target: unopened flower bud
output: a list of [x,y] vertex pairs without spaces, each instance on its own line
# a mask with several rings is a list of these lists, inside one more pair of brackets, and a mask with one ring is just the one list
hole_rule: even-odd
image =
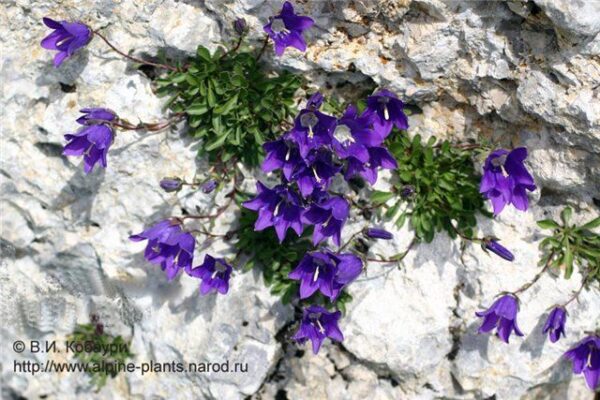
[[366,231],[366,236],[370,238],[377,239],[391,240],[393,238],[393,234],[387,231],[382,229],[372,228],[368,228]]
[[167,192],[174,192],[178,191],[182,188],[183,182],[180,178],[176,177],[165,177],[167,178],[163,178],[160,182],[160,187]]
[[240,35],[241,35],[245,33],[247,28],[247,23],[245,19],[243,18],[239,18],[235,20],[234,25],[234,30]]
[[217,186],[217,181],[211,179],[202,184],[201,189],[203,192],[207,194],[212,192]]

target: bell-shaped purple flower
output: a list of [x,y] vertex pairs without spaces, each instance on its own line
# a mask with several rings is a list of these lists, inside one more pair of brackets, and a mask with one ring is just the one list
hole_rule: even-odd
[[488,250],[494,253],[500,257],[508,261],[514,261],[514,255],[507,249],[503,246],[499,244],[497,240],[485,238],[482,244],[484,250],[486,251]]
[[352,105],[348,106],[343,115],[338,121],[333,133],[332,146],[337,155],[342,159],[353,157],[363,163],[367,163],[369,159],[368,147],[374,147],[379,146],[383,143],[383,138],[370,128],[370,119],[364,117],[358,116],[357,108]]
[[525,167],[524,161],[527,157],[527,148],[521,147],[510,151],[502,149],[493,151],[486,159],[483,169],[483,175],[480,186],[480,192],[487,198],[491,200],[495,215],[499,214],[507,204],[512,204],[519,210],[526,211],[528,207],[528,199],[526,191],[534,191],[536,188],[533,178]]
[[281,56],[287,47],[293,47],[303,52],[306,50],[306,43],[302,35],[304,31],[310,28],[314,25],[313,19],[309,17],[296,15],[291,3],[287,1],[283,5],[282,9],[279,15],[274,16],[270,18],[269,23],[264,26],[264,30],[274,42],[275,52],[277,56]]
[[304,164],[297,147],[294,143],[281,139],[279,139],[274,141],[268,142],[263,145],[266,155],[262,165],[262,170],[268,173],[280,169],[282,170],[284,175],[287,180],[291,180],[292,173],[299,167]]
[[148,240],[144,256],[149,263],[161,265],[162,270],[166,273],[168,279],[172,280],[182,268],[186,270],[191,268],[195,243],[194,237],[189,233],[181,230],[180,222],[176,218],[162,221],[138,234],[132,235],[128,239],[136,241]]
[[287,185],[282,184],[270,189],[260,182],[257,182],[257,195],[254,199],[242,203],[244,207],[258,212],[258,216],[254,227],[255,231],[260,231],[273,226],[281,243],[284,239],[288,228],[292,228],[299,237],[302,233],[304,228],[301,219],[302,214],[304,210],[300,196]]
[[87,125],[83,127],[76,133],[64,135],[65,139],[69,141],[65,146],[63,151],[63,155],[70,156],[83,156],[84,160],[84,171],[86,174],[92,171],[96,163],[100,162],[100,165],[105,168],[107,167],[107,154],[114,138],[114,133],[110,125],[104,124],[98,124],[94,125]]
[[314,92],[309,98],[306,105],[306,109],[311,110],[319,110],[324,101],[324,96],[319,92]]
[[582,340],[575,346],[565,353],[564,356],[572,361],[573,371],[574,374],[579,374],[583,373],[588,387],[592,390],[596,390],[600,385],[600,336],[596,335],[590,335]]
[[43,21],[46,26],[54,30],[54,31],[44,38],[41,42],[41,46],[46,49],[58,51],[54,59],[54,63],[55,67],[60,66],[65,59],[73,55],[76,51],[85,46],[89,43],[93,36],[92,30],[85,24],[78,22],[71,22],[63,21],[59,22],[44,16]]
[[323,146],[329,146],[332,141],[332,135],[336,122],[336,118],[318,111],[318,107],[322,102],[315,99],[316,94],[311,97],[306,108],[300,111],[299,115],[295,119],[294,126],[285,136],[286,139],[292,141],[298,145],[301,157],[305,158],[308,154],[310,150]]
[[342,169],[340,167],[333,165],[332,152],[326,149],[322,148],[320,149],[311,151],[307,156],[304,162],[299,164],[295,172],[291,175],[291,180],[297,182],[300,191],[303,197],[308,197],[316,190],[326,190],[329,186],[333,177]]
[[317,354],[324,340],[328,337],[335,341],[341,342],[344,338],[342,333],[338,326],[338,322],[341,317],[341,311],[330,312],[318,305],[311,305],[303,310],[303,316],[298,330],[292,338],[296,340],[303,345],[307,340],[311,340],[312,344],[313,353]]
[[349,215],[349,205],[347,201],[341,197],[337,196],[329,197],[323,195],[321,200],[312,204],[302,215],[303,222],[307,224],[315,225],[313,235],[313,243],[315,246],[329,237],[333,237],[333,242],[340,247],[341,235],[341,231]]
[[363,266],[360,258],[350,253],[336,254],[328,250],[313,252],[306,254],[295,269],[289,273],[288,278],[300,281],[300,298],[303,299],[310,297],[318,290],[332,301],[338,297],[344,287],[358,277],[361,271]]
[[160,186],[164,191],[169,192],[175,192],[179,191],[182,187],[183,186],[183,182],[180,178],[176,177],[164,177],[159,183]]
[[202,264],[192,269],[187,270],[188,275],[201,279],[200,292],[203,296],[211,292],[218,292],[225,295],[229,289],[229,282],[231,275],[233,269],[231,265],[227,263],[225,259],[221,258],[214,258],[207,254]]
[[560,336],[566,337],[565,330],[566,316],[567,318],[565,307],[558,306],[553,308],[548,317],[545,323],[543,330],[544,334],[548,333],[551,341],[553,343],[557,342],[560,338]]
[[379,169],[396,169],[398,165],[396,160],[390,152],[385,147],[368,147],[369,159],[366,164],[354,157],[349,157],[346,171],[344,176],[347,181],[358,174],[360,176],[372,185],[373,185],[377,182]]
[[486,311],[476,313],[477,316],[484,318],[482,325],[479,329],[479,333],[487,333],[497,327],[496,335],[502,340],[507,343],[513,330],[517,336],[524,336],[517,324],[518,303],[516,298],[512,295],[504,295],[494,302],[492,306]]
[[114,121],[118,118],[115,112],[109,109],[103,108],[85,108],[80,110],[84,115],[76,120],[78,124],[85,125],[93,125],[106,123],[110,123]]
[[385,230],[376,228],[368,228],[365,232],[366,236],[370,238],[377,239],[389,240],[393,239],[393,234]]
[[367,97],[367,107],[365,110],[364,115],[372,118],[374,129],[378,132],[385,138],[391,131],[393,126],[405,131],[408,127],[408,120],[403,110],[404,105],[393,92],[385,89],[380,89],[374,95]]

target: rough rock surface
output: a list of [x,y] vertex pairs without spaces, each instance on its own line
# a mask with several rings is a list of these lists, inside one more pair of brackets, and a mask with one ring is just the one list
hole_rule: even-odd
[[[274,67],[295,69],[315,82],[351,94],[353,85],[386,85],[399,93],[413,111],[410,133],[456,139],[485,138],[505,146],[524,145],[530,149],[529,162],[539,188],[532,196],[531,213],[506,212],[494,221],[481,220],[480,231],[500,237],[515,253],[517,261],[508,264],[469,245],[461,264],[459,243],[441,235],[431,244],[417,246],[399,269],[374,263],[351,289],[354,299],[341,325],[346,337],[343,346],[326,345],[318,357],[307,348],[301,350],[287,340],[292,309],[281,306],[254,274],[237,275],[229,296],[199,298],[195,282],[182,278],[168,284],[161,272],[143,262],[140,245],[131,243],[125,238],[150,222],[187,208],[210,208],[213,198],[182,192],[177,197],[162,193],[156,183],[167,175],[191,177],[205,165],[194,158],[198,145],[185,136],[185,126],[160,134],[120,133],[109,155],[109,169],[84,176],[78,161],[60,156],[64,133],[74,130],[79,107],[105,105],[132,121],[161,119],[163,101],[152,94],[151,81],[97,40],[59,69],[52,67],[51,55],[38,46],[47,31],[40,22],[43,16],[82,20],[100,29],[121,48],[154,55],[160,48],[175,56],[194,51],[197,43],[213,48],[230,36],[232,21],[242,15],[248,20],[252,39],[261,41],[260,28],[281,3],[261,0],[212,0],[83,1],[15,0],[0,4],[0,42],[2,46],[1,243],[2,397],[92,398],[284,398],[410,398],[585,399],[593,396],[559,356],[586,331],[598,327],[600,294],[597,289],[583,294],[580,303],[570,310],[567,339],[552,345],[539,332],[547,308],[568,296],[582,278],[577,274],[569,281],[547,276],[523,296],[519,324],[529,335],[505,345],[492,337],[478,335],[474,311],[490,305],[498,291],[515,289],[537,273],[539,233],[533,221],[557,214],[564,203],[573,204],[581,221],[598,215],[600,198],[600,1],[487,2],[426,0],[298,1],[298,6],[316,19],[317,25],[308,35],[308,53],[289,51],[280,59],[266,58]],[[109,330],[130,337],[137,361],[247,361],[248,374],[122,374],[96,394],[82,374],[13,374],[13,361],[59,359],[61,354],[14,354],[9,345],[15,340],[51,340],[64,338],[77,323],[87,323],[91,311],[102,315]],[[412,233],[402,229],[392,243],[373,247],[381,255],[396,254],[408,245]],[[237,216],[229,211],[215,229],[225,232]],[[361,227],[358,221],[347,228],[347,234]]]

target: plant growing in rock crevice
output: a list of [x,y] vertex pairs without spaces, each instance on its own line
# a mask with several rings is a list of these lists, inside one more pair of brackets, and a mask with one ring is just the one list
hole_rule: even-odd
[[[142,60],[118,49],[102,34],[84,24],[43,20],[54,31],[42,41],[42,47],[59,51],[54,61],[57,67],[96,36],[121,55],[134,62],[153,66],[167,73],[156,80],[158,95],[171,96],[167,104],[173,115],[161,122],[132,124],[106,108],[83,109],[78,132],[66,135],[65,156],[83,156],[85,173],[90,173],[97,164],[106,169],[108,152],[119,129],[158,131],[186,119],[192,135],[203,141],[202,154],[207,154],[210,167],[202,179],[190,183],[179,177],[165,177],[159,184],[165,191],[175,193],[187,184],[207,193],[227,187],[226,203],[207,215],[190,214],[170,217],[129,238],[134,241],[146,241],[145,259],[161,267],[169,280],[181,274],[200,281],[200,293],[227,293],[244,256],[248,261],[245,269],[260,268],[266,283],[286,302],[293,302],[301,315],[293,338],[300,343],[310,340],[316,354],[326,338],[341,342],[344,338],[338,323],[350,297],[345,291],[369,262],[398,263],[417,242],[431,242],[438,231],[476,243],[510,263],[515,256],[494,237],[473,238],[477,214],[491,216],[484,208],[485,199],[490,200],[496,216],[508,205],[525,212],[529,205],[527,193],[537,188],[526,166],[527,148],[497,149],[487,155],[480,182],[470,157],[477,144],[454,144],[447,141],[437,144],[434,137],[424,144],[419,136],[407,138],[408,121],[402,101],[392,92],[382,87],[356,105],[331,103],[323,109],[324,97],[316,91],[297,112],[295,95],[303,80],[296,74],[270,72],[259,62],[271,40],[277,56],[290,47],[303,51],[307,48],[302,34],[315,23],[310,17],[297,15],[289,1],[284,3],[280,13],[270,18],[264,28],[265,40],[261,48],[248,48],[243,44],[247,27],[242,19],[235,22],[238,38],[229,50],[211,53],[200,45],[195,55],[179,66]],[[507,343],[512,332],[523,335],[517,325],[518,295],[532,286],[546,269],[564,266],[568,278],[576,264],[585,276],[583,287],[552,313],[544,330],[556,342],[565,331],[566,306],[577,298],[587,283],[598,280],[598,236],[590,231],[599,225],[598,219],[578,228],[568,224],[569,211],[564,210],[562,226],[553,221],[542,221],[539,226],[554,229],[554,234],[542,242],[544,269],[532,280],[513,292],[503,293],[488,310],[476,314],[484,319],[480,332],[495,332]],[[352,211],[360,208],[364,215],[383,204],[390,204],[384,215],[400,227],[408,220],[416,236],[406,251],[388,259],[369,257],[362,239],[390,240],[394,235],[379,227],[367,226],[342,243],[344,227]],[[566,356],[574,361],[574,373],[583,372],[591,389],[598,387],[600,343],[599,332],[594,332]],[[382,169],[394,171],[393,191],[374,191],[370,201],[351,199],[348,193],[336,193],[330,188],[334,179],[346,181],[345,188],[375,184]],[[233,260],[205,255],[203,264],[194,266],[196,240],[209,239],[234,240],[237,253]],[[212,223],[236,204],[254,212],[243,211],[238,229],[225,235],[210,232],[206,225],[193,230],[188,223],[192,221]],[[278,179],[274,188],[258,182],[256,195],[247,195],[241,187],[243,176],[237,166],[254,167],[262,162],[262,170]],[[77,335],[87,335],[90,328],[85,326]]]

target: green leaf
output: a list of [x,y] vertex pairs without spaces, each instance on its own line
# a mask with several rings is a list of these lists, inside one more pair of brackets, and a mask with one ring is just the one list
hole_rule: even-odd
[[561,219],[564,225],[567,226],[572,214],[572,210],[571,207],[567,206],[568,207],[565,207],[561,213]]
[[598,217],[577,228],[578,231],[589,230],[591,230],[600,227],[600,217]]
[[394,194],[390,192],[378,191],[374,191],[371,195],[371,201],[372,201],[377,204],[382,204],[386,202],[393,197],[394,197]]
[[236,94],[223,104],[218,106],[214,109],[214,113],[220,115],[226,115],[232,111],[236,106],[238,101],[238,95]]
[[208,112],[209,108],[205,102],[200,102],[198,103],[193,103],[186,111],[187,114],[192,115],[202,115]]
[[547,220],[543,220],[537,221],[537,224],[540,228],[545,229],[553,229],[560,228],[560,225],[554,221],[550,219],[545,219]]
[[211,57],[209,50],[202,46],[198,46],[197,50],[197,54],[202,60],[206,61],[210,61],[212,60]]

